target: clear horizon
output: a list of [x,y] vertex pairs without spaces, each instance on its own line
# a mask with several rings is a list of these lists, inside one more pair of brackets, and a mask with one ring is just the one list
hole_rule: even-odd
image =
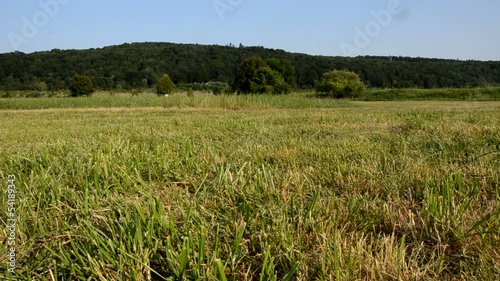
[[149,0],[143,2],[110,0],[105,2],[66,0],[41,0],[32,2],[12,1],[5,3],[0,15],[3,21],[0,27],[0,53],[19,51],[27,53],[57,49],[80,49],[99,48],[126,43],[161,42],[193,44],[261,46],[290,52],[329,56],[396,56],[467,60],[500,61],[500,38],[498,34],[500,1],[488,0],[474,2],[464,0],[435,2],[428,0],[383,0],[355,2],[322,0],[309,3],[302,1],[277,1],[269,3],[261,0],[250,1],[242,0],[200,0],[192,2]]

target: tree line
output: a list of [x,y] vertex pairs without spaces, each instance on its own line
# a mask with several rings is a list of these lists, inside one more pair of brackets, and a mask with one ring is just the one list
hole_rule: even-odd
[[[186,84],[191,85],[211,83],[229,85],[235,88],[252,85],[242,85],[238,75],[243,61],[253,57],[261,57],[262,61],[258,67],[258,77],[254,79],[254,91],[264,91],[287,92],[289,87],[307,89],[313,88],[326,72],[336,69],[350,71],[358,74],[365,85],[378,88],[408,88],[479,87],[500,85],[500,61],[469,61],[400,57],[379,57],[365,56],[352,58],[346,57],[315,56],[259,47],[205,45],[164,43],[134,43],[96,49],[78,50],[57,50],[26,54],[19,52],[0,54],[0,90],[24,90],[55,91],[68,88],[71,79],[77,75],[84,75],[90,77],[95,87],[104,90],[153,88],[161,76],[167,72],[176,85]],[[276,88],[266,88],[264,80],[272,80]]]

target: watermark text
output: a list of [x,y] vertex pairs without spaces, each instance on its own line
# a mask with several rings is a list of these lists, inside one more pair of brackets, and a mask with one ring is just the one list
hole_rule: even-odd
[[16,177],[13,175],[9,175],[7,179],[8,180],[7,197],[7,227],[8,231],[7,244],[8,251],[7,256],[7,267],[9,273],[15,273],[17,252],[16,247],[16,192],[17,192],[16,185]]
[[28,44],[30,40],[36,37],[42,28],[44,28],[50,21],[50,19],[55,17],[59,13],[61,6],[67,4],[72,0],[39,0],[40,9],[36,12],[30,17],[21,17],[22,25],[20,32],[10,32],[7,36],[13,49],[15,50],[19,50],[19,47],[23,44]]
[[354,29],[355,34],[352,43],[343,42],[339,45],[341,50],[345,56],[350,56],[359,55],[363,49],[367,48],[371,43],[373,39],[379,36],[383,29],[389,26],[393,19],[393,17],[399,14],[404,10],[404,6],[401,2],[401,0],[390,0],[387,5],[386,8],[379,11],[371,11],[371,17],[372,19],[365,24],[363,28],[356,26]]
[[216,0],[213,2],[213,6],[221,21],[224,21],[225,18],[225,14],[228,13],[232,12],[244,1],[242,0]]

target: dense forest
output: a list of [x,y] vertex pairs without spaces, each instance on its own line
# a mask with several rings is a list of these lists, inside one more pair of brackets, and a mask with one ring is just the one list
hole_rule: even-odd
[[225,82],[231,85],[235,82],[235,73],[242,61],[251,56],[259,56],[265,59],[275,58],[289,60],[296,69],[297,88],[312,88],[325,72],[335,69],[349,70],[358,73],[363,81],[368,87],[387,88],[423,88],[500,86],[500,61],[468,61],[399,57],[339,57],[315,56],[259,47],[205,45],[164,43],[134,43],[97,49],[79,50],[56,50],[26,54],[19,52],[0,54],[0,90],[46,90],[53,91],[67,88],[70,79],[77,74],[83,74],[92,78],[95,87],[105,90],[151,88],[162,74],[168,73],[174,82],[179,85],[183,84],[217,82]]

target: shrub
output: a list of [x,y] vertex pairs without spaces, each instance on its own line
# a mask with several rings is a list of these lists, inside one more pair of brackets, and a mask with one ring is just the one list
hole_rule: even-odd
[[164,74],[164,75],[160,77],[156,86],[156,91],[157,95],[162,96],[171,94],[174,92],[175,86],[168,74]]
[[266,66],[266,62],[262,58],[258,56],[254,56],[246,59],[242,62],[237,70],[235,81],[235,89],[240,93],[244,94],[248,94],[252,92],[251,85],[251,80],[254,76],[255,72],[260,68]]
[[243,94],[287,94],[291,92],[296,80],[295,70],[290,61],[273,59],[269,60],[269,64],[260,57],[256,56],[247,59],[242,62],[236,73],[235,86],[235,90]]
[[132,89],[130,92],[132,96],[139,96],[139,95],[141,91],[138,89]]
[[215,95],[219,95],[224,94],[227,89],[231,87],[229,85],[227,82],[219,81],[210,81],[205,84],[205,88],[206,87],[208,91],[210,91]]
[[76,75],[70,80],[69,85],[70,95],[73,97],[83,96],[83,95],[87,96],[91,95],[94,91],[93,84],[91,78],[85,75]]
[[254,75],[250,81],[250,88],[252,93],[263,94],[286,94],[290,92],[292,88],[285,81],[281,74],[276,71],[271,69],[268,65],[260,68],[255,71]]
[[334,70],[324,73],[321,81],[317,83],[316,88],[317,93],[336,98],[355,98],[363,96],[366,92],[366,87],[355,72]]

